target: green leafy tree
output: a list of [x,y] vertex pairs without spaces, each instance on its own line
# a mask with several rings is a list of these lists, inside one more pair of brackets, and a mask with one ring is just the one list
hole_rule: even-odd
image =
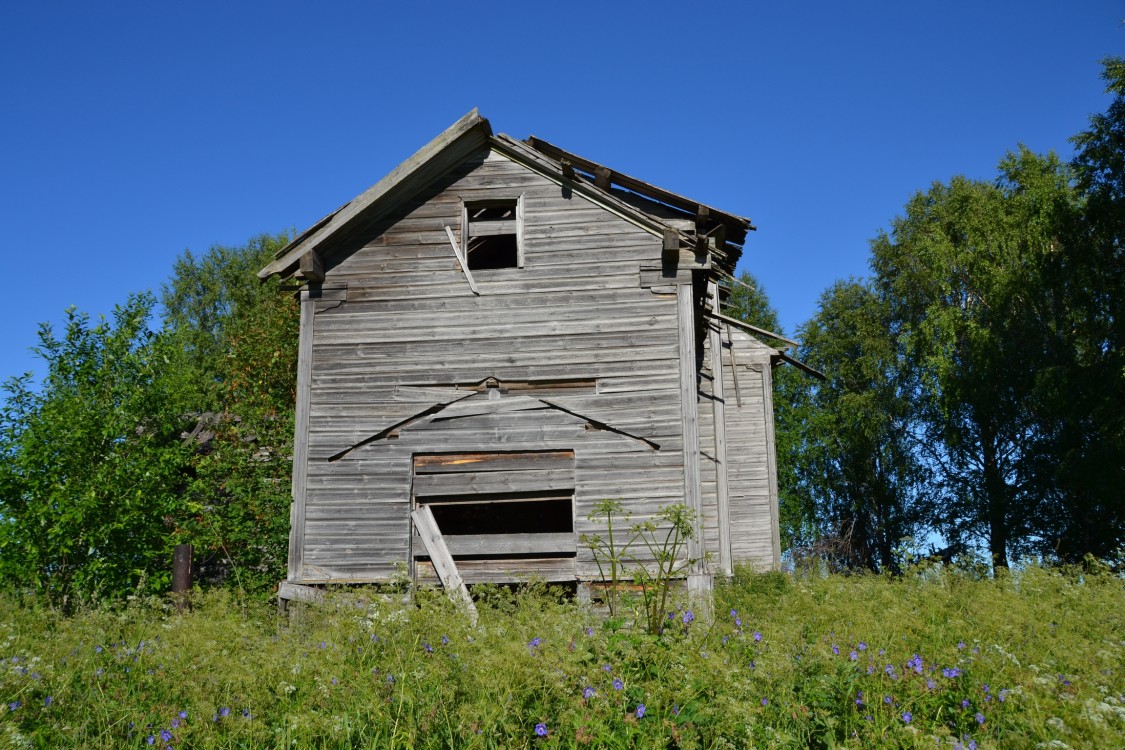
[[837,567],[898,570],[899,549],[905,538],[918,536],[925,527],[930,508],[925,464],[918,459],[912,412],[912,388],[901,372],[901,353],[891,331],[889,309],[869,285],[853,280],[836,283],[821,296],[817,314],[800,328],[800,357],[827,375],[827,381],[811,383],[799,408],[801,421],[794,426],[796,451],[793,459],[797,489],[814,509],[820,538],[814,549]]
[[[1125,543],[1125,408],[1125,332],[1122,321],[1125,307],[1125,58],[1108,58],[1103,73],[1112,100],[1105,113],[1091,116],[1089,129],[1075,136],[1076,155],[1071,165],[1080,203],[1079,215],[1062,227],[1060,241],[1044,264],[1042,302],[1045,343],[1035,403],[1043,436],[1036,457],[1037,476],[1043,487],[1051,491],[1053,499],[1040,534],[1043,552],[1074,563],[1088,553],[1107,560]],[[1035,200],[1043,189],[1028,189],[1025,200]]]
[[261,285],[255,275],[288,240],[287,235],[263,235],[240,247],[216,246],[199,258],[187,253],[176,262],[175,272],[163,291],[163,300],[169,336],[180,344],[178,378],[190,384],[182,388],[184,411],[200,422],[185,495],[198,511],[185,520],[184,533],[196,544],[201,576],[205,581],[239,586],[248,593],[267,593],[284,577],[287,555],[299,308],[292,294],[282,291],[276,278]]
[[183,495],[183,473],[188,457],[179,437],[182,425],[169,406],[175,399],[166,378],[174,354],[167,337],[151,332],[148,325],[154,301],[151,295],[136,295],[116,309],[111,320],[91,325],[87,316],[71,309],[61,338],[47,324],[40,327],[38,353],[48,369],[39,389],[32,389],[30,374],[6,382],[7,399],[0,413],[0,577],[12,585],[27,586],[60,600],[121,595],[139,585],[156,592],[168,585],[171,554],[181,519],[190,511]]
[[1036,478],[1033,459],[1044,434],[1034,406],[1044,349],[1045,274],[1051,255],[1061,246],[1074,203],[1066,169],[1053,154],[1041,157],[1022,149],[1001,163],[1001,178],[994,184],[956,178],[913,197],[889,234],[882,234],[872,243],[875,286],[890,312],[890,329],[901,341],[903,373],[917,384],[912,403],[921,440],[918,444],[943,496],[939,524],[949,539],[983,542],[998,566],[1007,566],[1010,554],[1037,551],[1038,534],[1050,509],[1050,497]]

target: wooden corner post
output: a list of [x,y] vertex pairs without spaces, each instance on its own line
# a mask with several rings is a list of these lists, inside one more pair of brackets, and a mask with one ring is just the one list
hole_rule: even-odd
[[678,325],[680,390],[683,434],[684,488],[685,504],[695,517],[696,535],[688,543],[688,556],[698,561],[692,565],[688,577],[689,592],[693,597],[711,590],[711,577],[707,574],[703,558],[702,497],[699,446],[700,435],[699,431],[695,301],[693,285],[690,281],[677,284]]
[[[732,573],[732,559],[730,530],[729,484],[726,430],[725,388],[722,351],[723,347],[721,334],[717,325],[710,325],[708,342],[712,377],[712,403],[714,447],[714,456],[716,464],[716,494],[718,518],[719,560],[722,574],[729,577]],[[710,281],[707,287],[713,303],[713,310],[717,313],[720,309],[718,282]]]

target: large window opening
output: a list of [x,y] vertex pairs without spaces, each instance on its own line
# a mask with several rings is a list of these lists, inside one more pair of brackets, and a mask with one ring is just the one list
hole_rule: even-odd
[[[415,506],[428,505],[444,541],[466,582],[490,581],[503,582],[533,576],[551,580],[573,580],[576,551],[574,516],[574,455],[572,451],[513,452],[445,454],[420,454],[414,456],[413,493]],[[413,545],[416,577],[424,581],[434,574],[424,545],[416,538]]]
[[519,199],[479,202],[466,202],[464,206],[463,225],[464,249],[468,266],[471,271],[522,267],[522,260],[520,206]]

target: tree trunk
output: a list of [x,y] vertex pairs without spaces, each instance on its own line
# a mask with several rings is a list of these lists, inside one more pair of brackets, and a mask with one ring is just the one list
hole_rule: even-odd
[[992,435],[986,433],[982,441],[983,463],[983,500],[988,526],[988,539],[989,549],[995,569],[1008,567],[1007,548],[1008,540],[1007,495],[1008,489],[998,463],[996,446]]

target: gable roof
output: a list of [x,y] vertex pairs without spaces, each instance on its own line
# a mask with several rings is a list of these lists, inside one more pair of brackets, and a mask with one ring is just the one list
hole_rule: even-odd
[[659,237],[671,232],[683,247],[705,248],[721,271],[732,275],[748,230],[754,229],[749,220],[713,208],[612,170],[563,150],[533,136],[525,143],[502,134],[493,135],[489,122],[473,109],[366,191],[320,220],[279,251],[271,263],[257,273],[261,281],[277,274],[287,279],[298,271],[301,258],[333,236],[388,213],[473,152],[488,146],[530,169],[567,185],[584,197]]

